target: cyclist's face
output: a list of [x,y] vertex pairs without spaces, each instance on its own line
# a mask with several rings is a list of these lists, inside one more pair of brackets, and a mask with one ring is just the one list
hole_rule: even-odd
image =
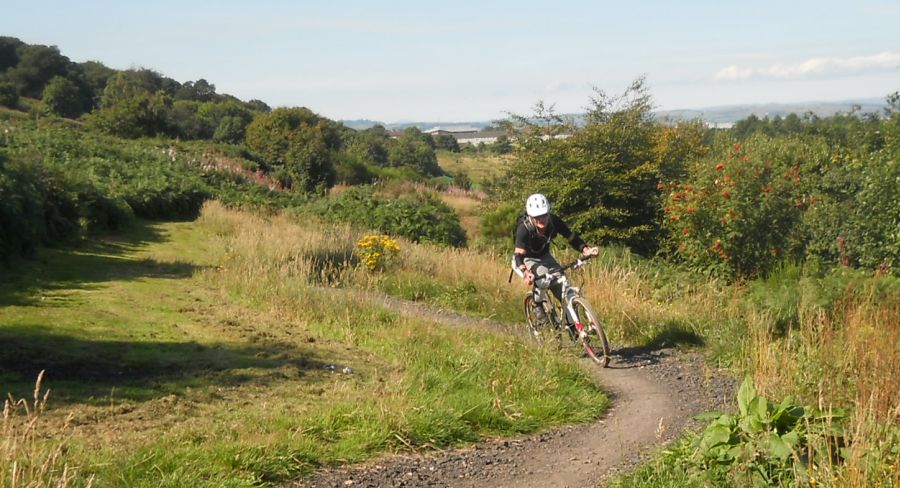
[[545,215],[533,217],[533,222],[534,220],[535,226],[539,229],[544,229],[546,226],[549,220],[549,214],[545,214]]

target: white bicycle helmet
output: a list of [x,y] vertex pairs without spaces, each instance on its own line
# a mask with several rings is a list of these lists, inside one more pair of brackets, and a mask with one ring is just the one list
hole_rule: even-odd
[[546,197],[542,194],[537,193],[531,195],[527,198],[525,207],[527,215],[531,217],[538,217],[550,213],[550,204]]

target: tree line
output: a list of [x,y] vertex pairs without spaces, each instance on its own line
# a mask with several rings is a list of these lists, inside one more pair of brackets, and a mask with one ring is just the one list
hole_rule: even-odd
[[11,37],[0,37],[0,105],[15,109],[79,120],[89,129],[124,138],[161,137],[246,145],[248,159],[255,160],[263,171],[270,172],[286,187],[307,193],[321,191],[339,181],[354,184],[394,178],[425,179],[443,175],[435,157],[435,147],[447,145],[447,141],[437,141],[413,127],[393,139],[384,127],[378,126],[359,133],[302,107],[272,108],[260,100],[243,101],[231,95],[217,93],[215,85],[203,79],[181,83],[150,69],[114,70],[96,61],[77,63],[62,54],[56,46],[31,45]]
[[[493,184],[499,203],[481,219],[485,235],[508,239],[508,230],[527,193],[542,192],[549,196],[555,208],[590,239],[602,243],[623,245],[645,256],[662,256],[708,274],[736,279],[759,277],[787,262],[801,262],[818,268],[839,265],[859,266],[883,273],[900,274],[900,94],[889,94],[884,112],[875,114],[846,113],[822,118],[810,115],[763,119],[752,116],[737,123],[732,130],[710,130],[699,120],[671,124],[653,119],[652,100],[644,80],[638,79],[619,97],[597,91],[582,127],[539,105],[531,116],[513,116],[506,122],[517,136],[515,158],[507,174]],[[572,134],[567,138],[546,137],[561,133]]]

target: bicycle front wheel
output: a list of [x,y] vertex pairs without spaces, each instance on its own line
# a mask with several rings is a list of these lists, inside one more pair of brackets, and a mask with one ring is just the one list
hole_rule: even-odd
[[[523,304],[524,308],[524,312],[529,333],[536,342],[543,343],[549,329],[549,325],[546,320],[542,321],[537,318],[534,309],[534,298],[532,293],[528,293],[525,298]],[[541,303],[547,318],[551,317],[551,310],[549,309],[548,302],[546,301]]]
[[581,341],[587,353],[593,361],[602,367],[608,366],[610,360],[608,339],[603,328],[591,306],[587,302],[583,297],[577,297],[572,300],[572,307],[576,315],[576,329],[579,323],[585,334],[582,338]]
[[523,304],[525,311],[525,322],[528,326],[528,332],[534,340],[540,343],[544,342],[543,333],[547,326],[538,319],[534,312],[534,296],[530,293],[525,296],[525,301]]

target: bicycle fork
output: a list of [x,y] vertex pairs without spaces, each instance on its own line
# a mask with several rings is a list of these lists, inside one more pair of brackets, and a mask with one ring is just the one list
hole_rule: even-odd
[[584,327],[576,313],[571,301],[567,301],[566,307],[565,311],[568,317],[567,321],[574,329],[573,334],[577,334],[579,339],[583,340],[587,337],[587,333],[585,332]]

